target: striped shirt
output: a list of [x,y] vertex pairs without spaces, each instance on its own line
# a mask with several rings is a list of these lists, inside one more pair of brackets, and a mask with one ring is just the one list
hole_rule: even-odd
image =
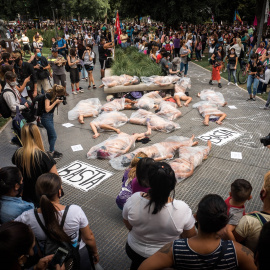
[[[204,255],[197,253],[190,248],[188,244],[188,239],[180,239],[175,241],[174,240],[173,248],[174,264],[174,268],[180,270],[185,270],[189,269],[196,270],[213,270],[213,266],[214,266],[218,258],[221,251],[221,246],[224,241],[222,239],[219,246],[216,250],[209,254],[204,254]],[[228,242],[227,249],[221,259],[217,265],[214,269],[230,270],[238,269],[238,264],[235,249],[233,242],[229,240]]]

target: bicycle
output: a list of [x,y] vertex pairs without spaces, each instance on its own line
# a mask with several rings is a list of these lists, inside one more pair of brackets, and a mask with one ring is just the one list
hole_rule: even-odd
[[247,82],[248,76],[247,66],[247,62],[246,60],[248,59],[244,59],[242,62],[242,67],[238,72],[237,76],[239,84],[245,84]]

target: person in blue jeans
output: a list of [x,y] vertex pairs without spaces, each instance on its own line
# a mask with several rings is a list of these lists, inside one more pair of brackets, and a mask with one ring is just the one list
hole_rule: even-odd
[[186,40],[182,40],[181,42],[181,46],[182,46],[180,50],[181,63],[180,66],[180,73],[182,72],[185,67],[184,76],[186,77],[188,69],[188,59],[187,61],[188,56],[191,52],[189,48],[186,45]]
[[59,85],[54,85],[52,89],[48,91],[45,95],[45,110],[43,114],[42,115],[41,121],[44,127],[47,131],[48,140],[50,147],[50,153],[55,160],[59,159],[63,156],[62,153],[55,151],[55,144],[57,139],[57,135],[54,126],[54,111],[57,106],[61,103],[63,103],[63,100],[58,98],[60,97],[64,97],[66,92],[64,87]]
[[[256,76],[257,73],[260,72],[262,63],[259,61],[255,53],[251,56],[251,60],[249,61],[247,69],[248,69],[249,73],[249,74],[247,82],[247,89],[250,96],[247,100],[248,101],[255,101],[256,99],[257,90],[259,82],[258,78]],[[253,89],[253,94],[252,92]],[[253,88],[252,86],[253,84]]]

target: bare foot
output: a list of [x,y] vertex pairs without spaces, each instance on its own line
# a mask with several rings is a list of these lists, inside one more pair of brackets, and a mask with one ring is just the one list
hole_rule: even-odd
[[103,84],[98,87],[100,88],[104,87],[104,84]]
[[195,137],[194,133],[190,139],[193,141]]
[[101,134],[97,133],[93,135],[94,140],[95,139],[99,137],[100,135]]
[[126,106],[125,104],[125,109],[131,109],[132,107],[132,105],[131,104],[127,104]]
[[120,129],[116,129],[116,133],[120,134],[121,133]]
[[83,115],[79,115],[78,119],[79,123],[84,124],[83,117]]
[[196,142],[193,142],[192,146],[198,145],[198,141],[194,141]]
[[184,106],[188,107],[188,103],[184,103]]
[[178,107],[182,107],[181,103],[179,106],[178,104]]
[[223,124],[222,123],[222,122],[218,120],[218,121],[215,122],[219,125]]
[[148,120],[147,122],[147,127],[148,129],[146,133],[145,132],[145,136],[147,136],[151,135],[151,130],[152,132],[151,127],[151,126]]
[[211,146],[212,144],[210,140],[207,141],[207,146],[208,146],[210,150],[211,148]]
[[200,95],[202,94],[198,93],[197,96],[200,97]]
[[227,105],[227,102],[226,102],[222,105],[223,107]]
[[204,125],[209,126],[209,122],[208,122],[204,120],[203,123]]

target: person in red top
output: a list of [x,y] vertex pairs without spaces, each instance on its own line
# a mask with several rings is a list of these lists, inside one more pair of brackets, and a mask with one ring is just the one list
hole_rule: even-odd
[[166,51],[164,47],[160,49],[159,54],[158,54],[156,59],[156,63],[159,64],[162,58],[162,54],[165,53],[166,53]]
[[245,205],[244,205],[246,201],[251,199],[252,186],[251,185],[247,180],[243,179],[236,179],[231,185],[231,192],[228,194],[230,195],[225,201],[225,202],[227,206],[227,212],[229,217],[229,221],[225,228],[226,237],[227,239],[235,241],[234,237],[233,232],[235,228],[238,224],[241,218],[241,217],[245,215]]

